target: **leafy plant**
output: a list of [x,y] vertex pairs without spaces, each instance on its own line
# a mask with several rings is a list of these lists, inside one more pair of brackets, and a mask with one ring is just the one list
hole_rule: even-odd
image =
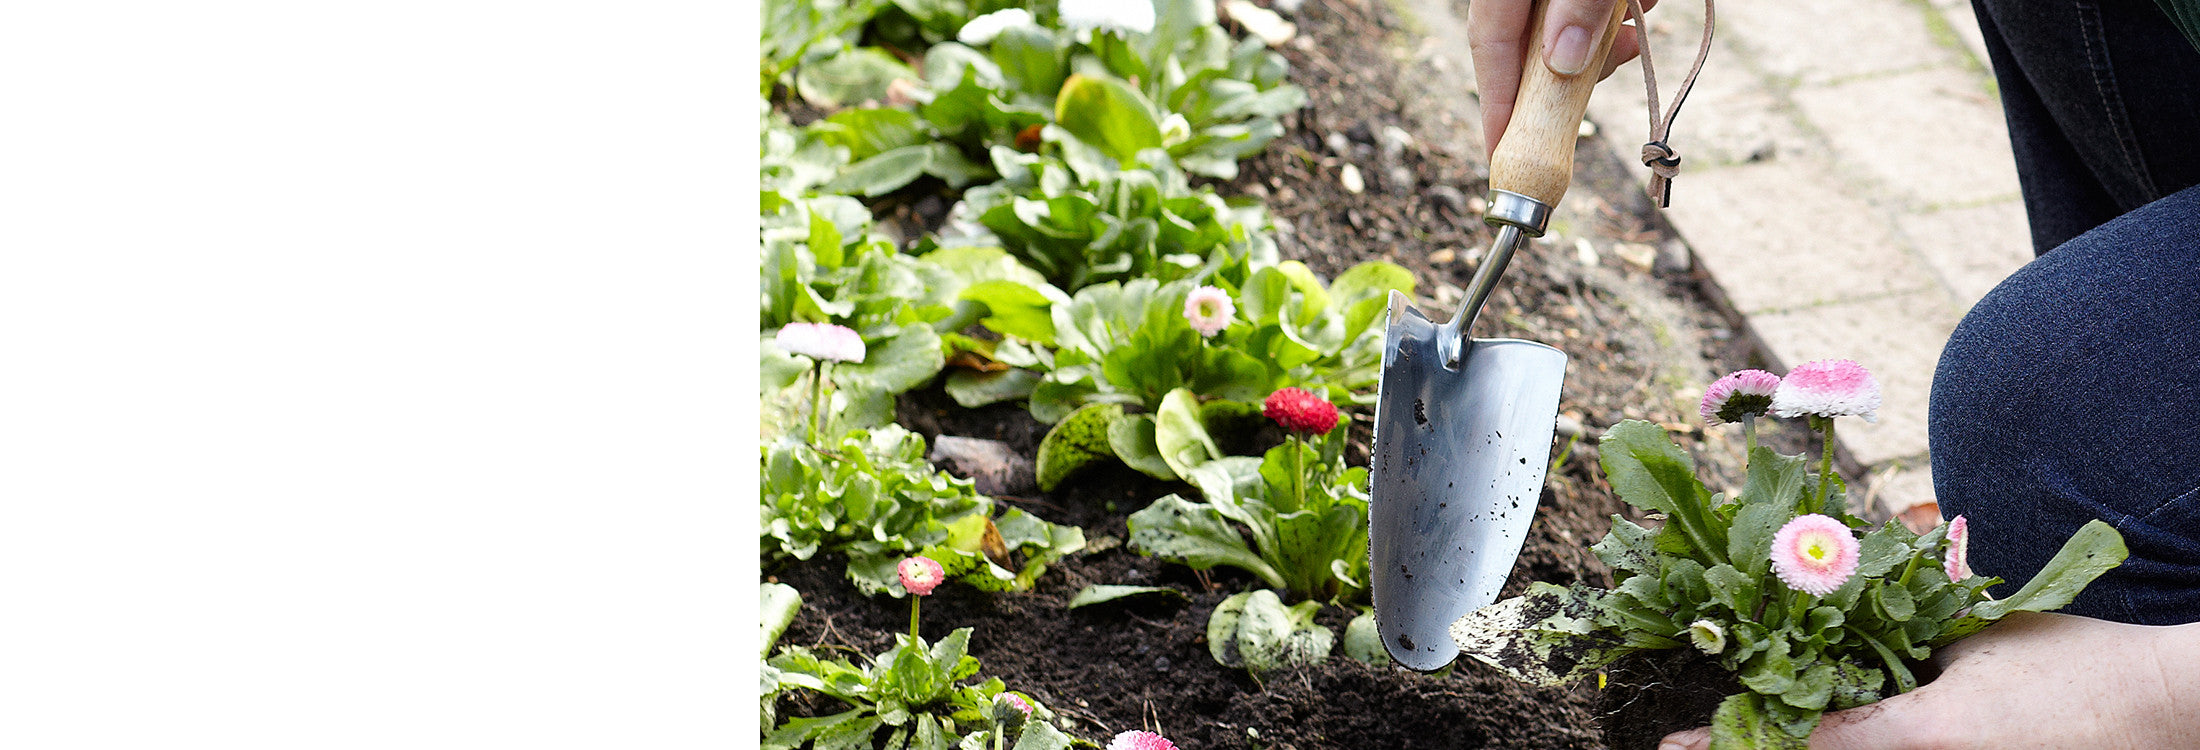
[[1221,457],[1192,467],[1186,477],[1201,491],[1204,503],[1170,494],[1129,517],[1130,543],[1138,551],[1204,570],[1221,564],[1257,575],[1268,587],[1285,590],[1291,598],[1352,603],[1364,594],[1367,584],[1367,470],[1344,464],[1345,423],[1340,419],[1333,430],[1311,442],[1291,440],[1268,451],[1263,458]]
[[849,431],[834,444],[822,448],[786,439],[766,448],[762,486],[762,536],[767,556],[805,560],[824,550],[846,555],[848,576],[864,593],[899,592],[894,565],[908,554],[921,553],[942,562],[950,576],[987,590],[1027,590],[1050,562],[1084,547],[1082,530],[1050,524],[1014,508],[994,518],[991,499],[975,493],[971,481],[940,472],[924,461],[924,439],[895,425]]
[[[1067,292],[1103,282],[1150,278],[1166,281],[1189,277],[1210,264],[1272,264],[1277,256],[1273,242],[1266,234],[1269,219],[1257,205],[1233,206],[1207,188],[1193,189],[1180,169],[1156,149],[1141,152],[1124,168],[1072,137],[1060,144],[1059,155],[1026,154],[999,144],[990,148],[990,161],[1002,180],[968,190],[961,210],[990,232],[1000,245]],[[1041,132],[1055,134],[1059,126],[1047,126]]]
[[[971,628],[960,628],[935,644],[897,634],[897,645],[858,666],[842,659],[824,660],[806,648],[789,647],[767,662],[766,675],[774,692],[795,689],[814,690],[851,706],[848,711],[819,717],[789,719],[768,733],[760,744],[764,749],[881,747],[939,750],[1012,746],[1020,750],[1058,750],[1069,747],[1073,740],[1053,726],[1054,714],[1027,696],[1005,692],[1005,685],[998,677],[967,685],[980,669],[978,660],[966,654]],[[881,731],[888,732],[882,744],[873,744]],[[1029,706],[1028,716],[1013,704]]]
[[[791,201],[778,215],[767,217],[763,232],[761,323],[766,332],[797,322],[837,323],[859,332],[870,354],[862,361],[834,368],[834,409],[845,425],[876,425],[891,419],[893,395],[929,382],[944,365],[940,338],[933,324],[954,314],[953,299],[934,292],[947,272],[896,251],[891,240],[870,231],[870,214],[859,202],[838,195]],[[762,381],[767,394],[786,388],[813,363],[779,349],[768,334],[763,343]]]
[[1859,706],[1918,686],[1910,664],[2014,611],[2044,611],[2062,606],[2127,554],[2119,533],[2097,520],[2080,529],[2039,574],[2010,599],[1990,600],[1984,591],[2000,579],[1970,575],[1960,564],[1968,535],[1945,525],[1919,536],[1892,522],[1873,527],[1848,514],[1839,477],[1809,473],[1806,457],[1752,448],[1746,484],[1736,498],[1713,494],[1696,476],[1692,460],[1655,424],[1629,420],[1605,433],[1600,451],[1605,474],[1623,501],[1666,518],[1654,531],[1615,516],[1612,531],[1592,548],[1614,571],[1615,589],[1534,583],[1526,594],[1471,613],[1452,627],[1463,652],[1526,681],[1552,686],[1595,671],[1632,652],[1694,646],[1734,673],[1747,691],[1726,698],[1712,719],[1713,748],[1802,748],[1824,711]]
[[1334,646],[1335,634],[1312,620],[1321,603],[1309,600],[1288,608],[1272,590],[1261,589],[1232,595],[1217,606],[1207,625],[1207,638],[1211,656],[1224,666],[1246,669],[1257,679],[1280,667],[1316,665],[1326,660]]
[[1084,403],[1133,403],[1155,412],[1166,394],[1183,387],[1203,399],[1223,399],[1249,404],[1280,386],[1317,383],[1335,401],[1365,402],[1380,378],[1381,338],[1374,323],[1381,318],[1390,292],[1412,290],[1411,273],[1391,263],[1373,261],[1354,266],[1327,287],[1302,263],[1287,261],[1258,267],[1234,282],[1219,271],[1203,279],[1234,287],[1235,313],[1225,328],[1203,336],[1186,314],[1186,299],[1198,286],[1191,279],[1164,284],[1149,280],[1095,286],[1079,291],[1068,304],[1052,306],[1055,353],[1039,366],[1049,371],[1031,393],[1031,411],[1042,421],[1057,421]]

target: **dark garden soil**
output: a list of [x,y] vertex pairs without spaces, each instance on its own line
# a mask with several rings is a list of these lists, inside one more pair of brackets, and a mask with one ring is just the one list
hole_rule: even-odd
[[[1052,521],[1082,526],[1091,546],[1050,569],[1030,593],[994,595],[951,584],[923,602],[926,637],[972,626],[971,654],[1012,689],[1029,693],[1068,718],[1065,730],[1101,742],[1126,728],[1158,730],[1184,748],[1606,748],[1602,717],[1653,731],[1640,717],[1674,710],[1636,698],[1633,686],[1657,682],[1664,672],[1622,672],[1602,692],[1592,681],[1556,689],[1534,689],[1469,660],[1438,676],[1334,657],[1320,667],[1271,674],[1265,685],[1213,662],[1203,636],[1208,614],[1223,598],[1254,585],[1252,577],[1223,568],[1205,574],[1137,555],[1124,547],[1126,517],[1160,495],[1191,490],[1120,469],[1088,473],[1053,493],[1005,492],[998,499]],[[1681,247],[1603,144],[1584,139],[1573,185],[1550,236],[1522,249],[1477,324],[1477,335],[1527,338],[1560,347],[1570,355],[1556,456],[1568,456],[1550,479],[1506,596],[1533,582],[1609,584],[1609,572],[1586,548],[1608,530],[1612,513],[1640,516],[1615,499],[1596,468],[1595,440],[1602,428],[1629,417],[1665,423],[1694,454],[1714,489],[1739,485],[1739,439],[1704,430],[1692,413],[1703,384],[1729,370],[1752,366],[1750,345],[1716,307]],[[1308,0],[1294,18],[1301,36],[1282,49],[1310,100],[1286,133],[1218,191],[1264,199],[1276,220],[1281,250],[1328,277],[1366,259],[1388,259],[1416,271],[1423,309],[1449,315],[1491,234],[1478,221],[1487,176],[1479,144],[1465,142],[1451,112],[1433,101],[1468,89],[1413,58],[1418,39],[1383,0]],[[822,556],[762,572],[801,591],[806,605],[781,642],[857,657],[886,649],[908,625],[907,601],[860,596],[842,576],[843,559]],[[900,420],[917,433],[998,439],[1031,457],[1046,429],[1015,404],[962,410],[936,386],[903,396]],[[1184,595],[1066,610],[1068,599],[1090,584],[1161,585]],[[781,716],[841,711],[833,699],[798,694],[781,700]],[[1800,431],[1778,427],[1764,438],[1785,452],[1802,451]],[[881,213],[924,214],[935,207],[904,198]],[[1347,191],[1340,176],[1348,163],[1362,173],[1363,191]],[[1321,618],[1339,632],[1353,613],[1330,606]],[[1268,432],[1234,448],[1250,453],[1281,439]]]

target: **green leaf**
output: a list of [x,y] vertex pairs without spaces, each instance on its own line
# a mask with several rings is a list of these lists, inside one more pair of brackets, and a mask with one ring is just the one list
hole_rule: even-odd
[[804,99],[822,107],[836,107],[852,105],[865,100],[884,99],[887,88],[895,78],[901,78],[913,81],[922,79],[915,71],[883,50],[875,47],[857,47],[818,62],[805,65],[798,71],[796,89]]
[[1234,595],[1218,605],[1210,617],[1207,632],[1211,655],[1223,666],[1247,668],[1257,678],[1279,667],[1317,664],[1326,659],[1335,637],[1325,628],[1311,621],[1319,602],[1307,602],[1287,609],[1273,590],[1261,589]]
[[1664,429],[1654,424],[1638,420],[1625,420],[1609,429],[1600,441],[1602,464],[1608,480],[1623,500],[1641,509],[1674,515],[1693,509],[1704,490],[1694,474],[1694,461],[1670,440]]
[[929,325],[905,325],[881,346],[875,344],[870,347],[863,362],[837,365],[832,371],[832,380],[848,387],[871,387],[895,394],[921,386],[928,382],[944,367],[945,359],[941,352],[938,334]]
[[969,370],[957,370],[949,375],[945,384],[945,391],[965,408],[976,408],[999,402],[1028,398],[1041,376],[1028,370],[1012,368],[994,372],[981,372]]
[[768,655],[771,648],[796,616],[802,604],[802,597],[793,587],[779,583],[764,583],[761,589],[761,612],[763,619],[763,645],[764,655]]
[[1727,562],[1727,540],[1722,526],[1705,522],[1709,492],[1695,475],[1693,459],[1671,442],[1663,428],[1641,420],[1626,420],[1608,430],[1601,440],[1601,460],[1607,479],[1623,500],[1639,508],[1668,513],[1670,525],[1677,525],[1706,563]]
[[2128,557],[2128,549],[2119,531],[2098,519],[2086,522],[2042,569],[2017,592],[2006,599],[1986,601],[1973,606],[1969,615],[1951,622],[1931,645],[1944,645],[1971,633],[2015,611],[2045,612],[2067,605],[2089,584],[2103,573],[2121,564]]
[[1808,741],[1790,736],[1766,716],[1763,696],[1753,693],[1741,693],[1726,697],[1715,711],[1712,720],[1710,746],[1711,750],[1807,750]]
[[1055,728],[1049,722],[1034,721],[1027,724],[1014,745],[1012,750],[1065,750],[1073,745],[1072,739]]
[[[1604,606],[1601,600],[1605,593],[1578,583],[1566,588],[1539,581],[1531,583],[1525,594],[1472,611],[1451,625],[1450,634],[1464,654],[1525,682],[1546,687],[1560,685],[1602,668],[1643,647],[1598,626],[1596,621]],[[1667,640],[1657,647],[1677,647],[1679,643]]]
[[1193,467],[1224,454],[1214,443],[1199,418],[1198,400],[1192,391],[1180,388],[1170,391],[1163,399],[1155,417],[1155,439],[1161,457],[1178,476],[1187,476]]
[[1636,574],[1657,574],[1659,569],[1650,531],[1615,514],[1611,531],[1591,548],[1600,559],[1612,568]]
[[923,145],[930,142],[918,117],[908,110],[889,108],[863,108],[839,111],[810,128],[826,142],[848,148],[851,160],[862,160],[895,149]]
[[931,163],[934,150],[928,145],[914,145],[892,149],[851,164],[835,179],[823,189],[853,195],[871,196],[882,195],[903,187],[924,174]]
[[1908,590],[1897,582],[1881,582],[1871,588],[1873,598],[1879,612],[1891,622],[1905,622],[1915,614],[1915,604]]
[[1110,602],[1125,598],[1156,595],[1169,595],[1178,599],[1186,598],[1183,592],[1173,588],[1161,586],[1101,585],[1089,585],[1077,593],[1066,606],[1067,609],[1075,609],[1086,606]]
[[1065,479],[1081,469],[1115,455],[1110,439],[1110,427],[1124,417],[1122,406],[1114,404],[1091,404],[1078,409],[1053,427],[1042,440],[1036,459],[1037,480],[1041,490],[1051,492]]
[[1351,658],[1373,665],[1385,665],[1392,661],[1382,643],[1372,611],[1362,613],[1349,622],[1346,628],[1343,640],[1344,653]]
[[1836,667],[1830,663],[1820,663],[1804,671],[1790,690],[1782,694],[1781,699],[1790,706],[1808,711],[1819,711],[1825,708],[1831,696],[1836,675]]
[[1729,558],[1742,573],[1753,579],[1763,577],[1771,568],[1771,543],[1779,528],[1794,518],[1794,506],[1770,503],[1750,503],[1740,506],[1729,529],[1728,550]]
[[1004,77],[1023,95],[1042,98],[1049,97],[1062,88],[1067,69],[1066,48],[1050,31],[1034,26],[1017,26],[1004,29],[988,45],[994,62]]
[[1220,565],[1236,567],[1255,574],[1270,586],[1281,588],[1286,585],[1283,576],[1249,547],[1241,533],[1228,524],[1213,506],[1192,502],[1171,493],[1155,501],[1128,518],[1131,545],[1142,553],[1163,558],[1201,570]]
[[1174,480],[1180,478],[1161,456],[1157,441],[1155,422],[1150,415],[1124,415],[1112,423],[1108,430],[1108,442],[1117,457],[1130,467],[1157,479]]
[[1069,132],[1126,165],[1134,160],[1139,151],[1164,145],[1153,106],[1141,94],[1119,79],[1102,75],[1073,74],[1062,85],[1055,107],[1056,121]]
[[1004,279],[996,279],[969,284],[959,295],[961,299],[983,303],[991,313],[980,322],[988,328],[1001,334],[1015,336],[1046,345],[1054,345],[1056,333],[1052,312],[1056,299],[1026,283]]

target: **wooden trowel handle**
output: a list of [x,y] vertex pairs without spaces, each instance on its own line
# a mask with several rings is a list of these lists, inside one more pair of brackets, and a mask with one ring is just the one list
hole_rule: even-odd
[[1511,118],[1492,157],[1490,188],[1522,194],[1554,208],[1568,189],[1580,124],[1590,95],[1628,10],[1626,0],[1616,1],[1612,15],[1581,73],[1571,76],[1556,75],[1543,61],[1544,16],[1548,2],[1539,0],[1534,4],[1523,73]]

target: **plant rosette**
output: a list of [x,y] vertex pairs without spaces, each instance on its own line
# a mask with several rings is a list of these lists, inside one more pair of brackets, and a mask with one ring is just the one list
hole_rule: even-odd
[[896,425],[849,431],[822,449],[787,437],[763,449],[761,543],[766,558],[807,560],[822,550],[846,555],[848,576],[864,594],[905,594],[898,563],[913,552],[938,562],[943,576],[988,591],[1028,590],[1053,561],[1085,547],[1081,528],[1052,524],[1013,507],[995,517],[993,500],[975,492],[971,481],[942,472],[924,460],[925,440]]
[[2080,528],[2040,573],[2008,599],[1991,599],[1984,592],[2001,579],[1968,575],[1962,564],[1969,535],[1961,518],[1918,536],[1894,521],[1874,526],[1846,512],[1845,490],[1838,477],[1813,477],[1807,458],[1757,447],[1749,452],[1746,484],[1735,497],[1712,493],[1697,477],[1692,459],[1655,424],[1631,420],[1612,427],[1601,440],[1601,468],[1620,499],[1664,521],[1649,529],[1615,515],[1611,532],[1591,548],[1613,571],[1614,589],[1533,583],[1526,594],[1474,611],[1453,625],[1452,634],[1464,653],[1524,681],[1550,687],[1596,672],[1631,654],[1660,649],[1695,649],[1735,676],[1745,691],[1725,698],[1710,719],[1713,748],[1803,748],[1824,711],[1856,707],[1918,687],[1914,668],[1938,648],[1971,634],[2014,611],[2047,611],[2066,605],[2091,581],[2126,558],[2126,548],[2115,529],[2096,520]]
[[[844,659],[823,659],[807,648],[787,647],[764,664],[764,725],[772,728],[760,743],[763,750],[791,750],[802,747],[884,747],[935,750],[966,748],[1064,750],[1075,741],[1054,726],[1055,714],[1025,696],[1007,691],[999,677],[969,684],[981,668],[977,659],[966,654],[972,628],[959,628],[935,644],[907,636],[897,636],[897,645],[859,666]],[[810,690],[848,704],[849,710],[823,716],[790,718],[774,726],[776,696],[789,690]]]

